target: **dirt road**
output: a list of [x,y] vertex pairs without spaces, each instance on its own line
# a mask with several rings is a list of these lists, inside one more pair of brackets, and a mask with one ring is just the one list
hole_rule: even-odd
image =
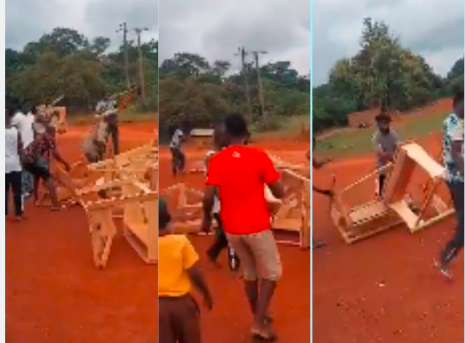
[[[280,246],[284,270],[284,277],[278,288],[272,311],[275,318],[275,326],[281,342],[305,343],[310,341],[310,332],[309,328],[310,316],[310,252],[291,247]],[[248,332],[252,319],[245,299],[240,280],[228,271],[226,259],[224,255],[220,261],[226,268],[219,270],[214,267],[204,260],[203,267],[205,271],[215,299],[215,309],[210,313],[203,312],[202,317],[202,325],[205,343],[237,343],[248,342]],[[204,178],[203,174],[184,175],[175,180],[171,175],[170,162],[170,152],[166,149],[161,149],[159,156],[161,190],[177,182],[185,182],[202,191],[204,183]],[[272,151],[276,154],[296,162],[304,162],[309,143],[289,142],[277,142],[268,140],[257,143],[268,151]],[[205,155],[205,150],[191,148],[186,151],[188,162],[187,169],[201,163]],[[211,237],[198,237],[193,239],[195,246],[203,257],[211,241]]]
[[[325,249],[317,250],[313,255],[313,337],[315,343],[406,342],[410,343],[433,342],[464,342],[464,295],[463,254],[454,264],[454,272],[458,280],[453,284],[444,281],[437,273],[432,264],[440,249],[453,233],[453,220],[449,221],[413,235],[405,228],[396,229],[351,246],[345,245],[329,219],[328,210],[328,201],[314,194],[313,226],[315,236],[330,243]],[[370,172],[373,167],[373,159],[368,156],[364,158],[341,162],[329,167],[337,174],[339,188],[347,185]],[[432,137],[421,142],[433,155],[438,156],[438,137]],[[327,183],[325,175],[315,173],[315,182]],[[364,196],[369,197],[371,190],[366,190]]]
[[[432,261],[445,240],[452,234],[452,223],[446,223],[412,236],[406,229],[397,229],[351,246],[346,246],[333,226],[328,215],[328,200],[314,194],[313,211],[315,237],[325,240],[329,245],[313,254],[313,321],[311,315],[310,276],[311,252],[289,247],[280,246],[284,268],[284,277],[278,288],[273,310],[281,342],[305,343],[310,341],[310,321],[313,323],[313,343],[463,342],[464,309],[463,256],[453,265],[458,279],[455,284],[448,284],[440,278],[432,267]],[[110,343],[157,343],[157,268],[144,264],[120,236],[115,240],[107,269],[99,271],[93,267],[88,229],[84,213],[77,207],[58,213],[28,205],[26,210],[27,220],[19,224],[7,222],[5,235],[6,255],[6,341],[10,343]],[[204,262],[204,267],[215,298],[214,312],[201,314],[205,343],[233,343],[246,342],[250,319],[240,281],[225,269],[218,270]],[[329,166],[337,175],[339,188],[371,171],[373,162],[369,155],[355,160],[338,162]],[[276,140],[259,142],[259,145],[292,162],[302,162],[309,143]],[[171,175],[169,152],[163,148],[160,153],[160,169],[161,189],[180,181],[201,189],[203,185],[203,175],[186,175],[175,181]],[[124,125],[121,133],[123,149],[129,149],[149,141],[154,128],[148,124]],[[73,128],[60,139],[60,148],[70,161],[79,157],[79,140],[85,128]],[[204,158],[204,151],[191,148],[188,152],[189,165],[193,166]],[[193,238],[199,253],[203,254],[211,241],[208,237]],[[327,172],[315,172],[315,182],[323,186],[329,180]],[[438,147],[436,136],[421,143],[429,149]]]
[[[85,342],[102,343],[138,343],[157,342],[158,320],[157,267],[145,265],[136,254],[121,237],[117,237],[112,248],[108,266],[104,271],[96,270],[93,264],[88,227],[85,215],[78,206],[59,213],[53,213],[44,208],[36,208],[28,203],[26,210],[27,219],[19,224],[7,222],[5,235],[6,255],[6,343],[81,343]],[[126,150],[148,142],[153,136],[154,124],[145,123],[121,126],[122,149]],[[80,137],[85,128],[71,128],[70,132],[60,137],[59,147],[65,158],[71,161],[79,158]]]

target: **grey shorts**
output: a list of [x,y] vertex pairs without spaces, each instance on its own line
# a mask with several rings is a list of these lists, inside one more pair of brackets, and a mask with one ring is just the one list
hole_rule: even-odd
[[267,230],[259,233],[244,235],[233,235],[227,234],[228,241],[231,248],[235,251],[241,262],[241,266],[243,270],[243,276],[246,281],[254,281],[262,279],[277,281],[282,277],[282,265],[280,256],[277,245],[271,230]]

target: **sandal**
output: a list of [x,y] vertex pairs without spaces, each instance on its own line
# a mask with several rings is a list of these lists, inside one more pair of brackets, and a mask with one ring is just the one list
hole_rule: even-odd
[[267,343],[274,342],[278,339],[277,335],[272,332],[269,332],[265,334],[263,333],[256,332],[252,332],[251,334],[251,338],[252,342],[265,342]]

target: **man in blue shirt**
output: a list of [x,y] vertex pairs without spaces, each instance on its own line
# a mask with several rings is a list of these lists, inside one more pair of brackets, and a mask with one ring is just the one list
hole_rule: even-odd
[[443,154],[444,164],[446,168],[446,179],[451,195],[455,210],[456,222],[456,232],[453,238],[449,241],[441,252],[439,258],[435,264],[442,274],[449,278],[453,278],[448,267],[450,263],[458,254],[463,249],[464,243],[464,154],[463,146],[464,136],[463,126],[464,106],[464,91],[457,93],[453,102],[454,112],[448,116],[444,122],[443,135]]

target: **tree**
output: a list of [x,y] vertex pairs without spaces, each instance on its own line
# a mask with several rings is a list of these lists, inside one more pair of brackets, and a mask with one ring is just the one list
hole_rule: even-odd
[[455,63],[446,80],[434,73],[422,56],[402,47],[400,39],[392,34],[389,27],[385,23],[374,21],[370,18],[365,18],[363,24],[360,41],[360,49],[352,58],[344,58],[337,62],[330,71],[328,84],[318,87],[314,91],[313,126],[318,130],[334,126],[345,125],[347,121],[347,116],[350,112],[363,110],[371,108],[378,108],[382,111],[388,111],[404,110],[428,103],[442,96],[450,94],[452,90],[463,85],[463,58]]
[[[221,60],[210,62],[201,55],[185,52],[176,54],[171,58],[162,62],[160,69],[160,139],[166,134],[169,124],[176,124],[191,127],[207,127],[213,122],[217,122],[230,112],[235,111],[248,114],[250,122],[259,123],[261,112],[258,95],[257,72],[251,64],[246,66],[246,75],[250,88],[250,96],[252,100],[252,113],[248,113],[246,98],[244,90],[244,76],[242,72],[231,71],[231,63]],[[273,118],[272,125],[276,125],[295,115],[305,115],[310,113],[310,80],[309,75],[300,75],[291,65],[290,61],[279,61],[263,65],[260,70],[263,84],[266,110]]]
[[[7,97],[35,103],[47,103],[64,93],[64,104],[72,111],[88,111],[105,94],[111,94],[124,91],[126,87],[124,68],[124,47],[120,46],[116,51],[108,51],[112,41],[106,37],[99,36],[89,39],[75,30],[67,28],[54,28],[51,33],[44,34],[38,41],[28,43],[21,52],[11,49],[5,49],[6,89]],[[158,111],[158,42],[153,40],[142,45],[144,71],[146,76],[146,86],[149,97],[148,108],[142,108],[141,104],[136,103],[136,108],[147,110]],[[138,56],[137,48],[133,42],[129,42],[130,74],[136,83],[138,76],[137,60]]]

